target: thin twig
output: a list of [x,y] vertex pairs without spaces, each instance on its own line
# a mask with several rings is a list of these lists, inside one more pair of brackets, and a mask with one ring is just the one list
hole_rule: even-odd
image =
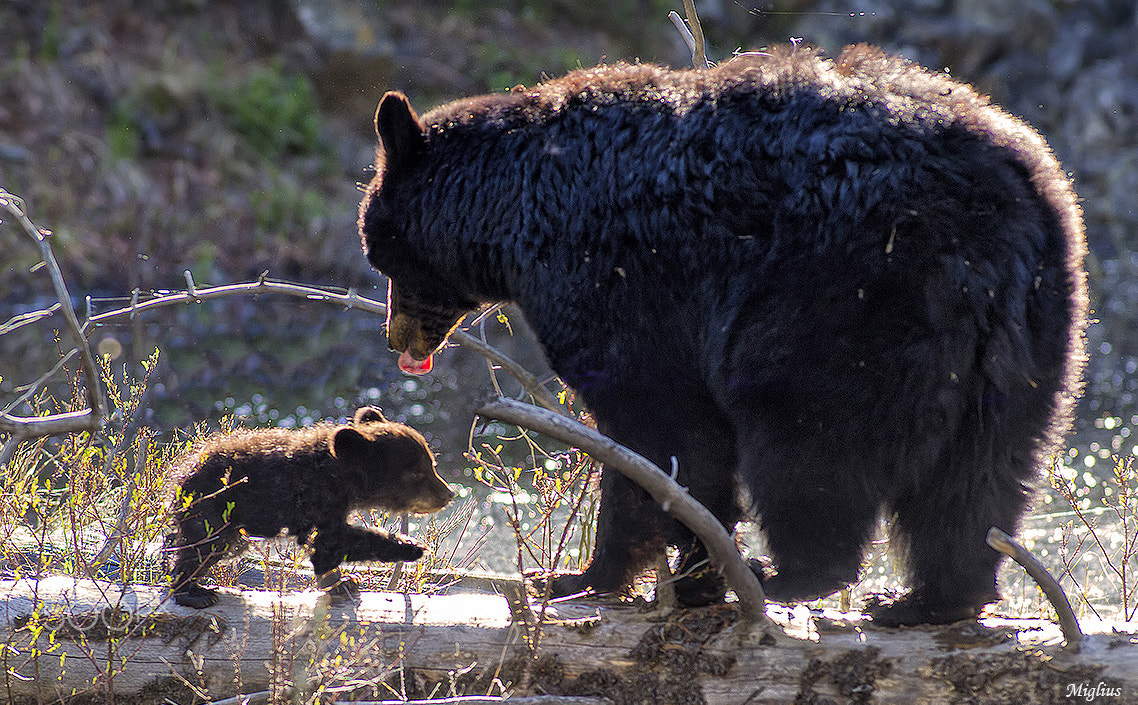
[[674,24],[688,46],[692,56],[692,63],[694,68],[701,69],[709,68],[710,64],[706,55],[706,46],[701,24],[695,9],[694,0],[683,0],[687,20],[685,25],[684,20],[674,11],[669,13],[669,18]]
[[[386,306],[381,302],[361,296],[353,290],[341,293],[317,287],[270,280],[263,275],[257,281],[204,288],[195,287],[193,292],[176,292],[161,294],[145,302],[132,301],[130,306],[91,316],[88,324],[101,324],[122,316],[134,316],[155,309],[176,304],[197,303],[211,299],[237,295],[257,295],[265,293],[283,294],[344,307],[348,309],[354,308],[386,317]],[[558,413],[565,414],[554,394],[544,387],[539,379],[511,358],[464,331],[458,330],[449,335],[452,341],[489,359],[517,380],[539,405]]]
[[1078,653],[1083,636],[1079,624],[1066,595],[1059,584],[1040,562],[1024,547],[1003,531],[996,527],[991,527],[986,537],[988,545],[1011,558],[1021,565],[1040,587],[1057,613],[1059,624],[1066,643],[1067,650]]
[[14,316],[7,322],[0,326],[0,336],[9,333],[23,326],[31,324],[43,318],[50,317],[62,306],[58,302],[48,308],[41,310],[18,315]]
[[688,28],[683,19],[676,11],[670,11],[668,16],[686,44],[692,56],[692,60],[693,66],[697,66],[696,61],[696,45],[694,37],[692,33]]
[[695,43],[695,52],[693,56],[693,65],[697,68],[709,68],[710,65],[706,55],[706,46],[701,24],[697,15],[695,7],[694,0],[683,0],[683,2],[689,25],[693,34]]
[[[137,450],[135,471],[127,482],[116,520],[102,547],[96,555],[90,562],[91,567],[96,568],[104,564],[111,556],[115,549],[120,547],[120,543],[126,534],[126,527],[134,494],[137,489],[138,479],[145,469],[149,447],[149,442],[141,432],[137,437],[138,446]],[[116,448],[108,457],[113,457],[118,454],[121,448]],[[125,564],[125,556],[121,563]]]
[[33,382],[15,390],[16,392],[23,391],[20,397],[14,400],[3,409],[2,413],[10,413],[33,396],[40,388],[72,359],[79,351],[73,348],[68,353],[61,355],[59,360],[55,364],[49,371]]

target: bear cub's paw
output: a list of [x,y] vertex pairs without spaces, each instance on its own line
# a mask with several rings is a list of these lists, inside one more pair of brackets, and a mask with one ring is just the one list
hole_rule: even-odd
[[391,558],[384,560],[393,561],[414,562],[420,559],[427,553],[426,549],[414,542],[410,538],[400,535],[394,542],[390,552]]
[[186,587],[175,592],[173,596],[175,601],[179,605],[196,609],[201,609],[215,605],[219,600],[217,591],[194,584]]

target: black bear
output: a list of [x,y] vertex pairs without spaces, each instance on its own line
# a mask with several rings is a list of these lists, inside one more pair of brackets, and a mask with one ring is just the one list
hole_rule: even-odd
[[[170,509],[174,525],[168,549],[173,555],[171,574],[172,593],[178,605],[205,608],[217,602],[216,591],[202,587],[198,582],[217,561],[240,554],[247,546],[245,536],[270,538],[285,530],[303,546],[311,542],[313,570],[318,579],[327,576],[344,561],[416,561],[424,550],[406,537],[349,525],[346,520],[352,509],[375,508],[396,512],[430,513],[442,509],[454,495],[436,472],[434,457],[422,435],[408,426],[387,421],[378,408],[362,407],[349,425],[320,424],[304,429],[244,429],[211,437],[187,452],[173,468],[170,480],[178,486]],[[339,584],[348,592],[355,586],[347,582]]]
[[[490,301],[514,301],[532,325],[552,367],[581,397],[607,435],[668,469],[730,529],[744,516],[738,477],[765,534],[776,572],[763,580],[769,598],[790,603],[826,596],[857,580],[864,549],[882,515],[907,562],[909,593],[870,610],[881,625],[940,623],[971,617],[998,598],[994,577],[1000,556],[984,543],[989,526],[1016,531],[1037,468],[1066,432],[1081,382],[1086,301],[1083,223],[1070,182],[1039,134],[965,85],[862,44],[831,60],[799,46],[746,54],[706,71],[623,64],[579,70],[529,89],[459,100],[418,117],[400,93],[385,94],[374,118],[381,143],[374,177],[359,208],[361,237],[370,263],[390,278],[388,336],[404,370],[420,372],[463,314]],[[557,578],[556,592],[620,590],[669,543],[704,556],[703,548],[621,475],[604,473],[595,553],[585,573]],[[679,599],[691,605],[722,599],[719,576],[704,574],[677,584]]]

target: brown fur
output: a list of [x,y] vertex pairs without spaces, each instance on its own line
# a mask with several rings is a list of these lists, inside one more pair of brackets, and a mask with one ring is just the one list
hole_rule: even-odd
[[351,425],[322,424],[306,429],[244,429],[210,438],[186,454],[172,470],[171,480],[178,486],[171,509],[175,529],[169,540],[174,557],[171,571],[173,594],[179,604],[200,608],[216,603],[216,593],[197,583],[217,561],[240,554],[247,547],[244,536],[273,537],[285,531],[303,545],[311,543],[313,569],[318,577],[336,569],[342,561],[408,561],[420,558],[424,550],[406,537],[349,526],[346,518],[353,509],[374,508],[397,512],[429,513],[443,508],[453,495],[436,472],[433,456],[422,436],[411,427],[387,421],[378,409],[367,407],[358,410]]

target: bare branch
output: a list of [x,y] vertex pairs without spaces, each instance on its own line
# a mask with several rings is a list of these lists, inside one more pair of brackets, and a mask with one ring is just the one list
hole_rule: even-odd
[[692,55],[692,61],[693,67],[698,69],[709,68],[710,64],[706,55],[706,46],[701,24],[698,18],[693,0],[683,0],[685,12],[687,18],[686,23],[675,11],[669,12],[669,18],[680,32]]
[[1072,652],[1078,652],[1083,638],[1083,634],[1067,597],[1059,584],[1040,562],[1028,550],[997,527],[991,527],[986,537],[988,545],[1011,558],[1021,565],[1040,587],[1056,611],[1060,627],[1066,643],[1066,648]]
[[[386,316],[386,306],[382,303],[359,295],[352,289],[342,293],[316,287],[269,280],[266,272],[257,281],[199,289],[188,271],[185,275],[189,291],[163,294],[144,302],[138,302],[139,291],[133,291],[130,306],[89,317],[85,325],[79,324],[57,264],[47,243],[47,236],[24,215],[20,199],[0,189],[0,203],[14,215],[40,246],[61,303],[43,311],[16,317],[4,324],[3,331],[9,331],[62,310],[70,331],[79,346],[66,357],[80,353],[90,409],[44,417],[26,418],[14,416],[6,411],[0,412],[0,431],[11,432],[11,437],[0,452],[0,464],[8,462],[21,442],[34,438],[99,429],[107,407],[92,353],[85,337],[87,326],[100,324],[121,316],[133,319],[139,314],[157,308],[235,295],[271,293],[290,295]],[[539,405],[561,414],[566,413],[555,395],[546,388],[543,381],[494,347],[463,331],[456,331],[449,336],[454,342],[483,356],[516,379]],[[51,372],[31,386],[33,392],[59,369],[58,364]]]
[[60,358],[50,370],[32,383],[15,389],[16,392],[23,392],[20,397],[14,400],[3,409],[0,413],[8,413],[17,408],[31,397],[51,378],[61,369],[78,353],[78,349],[73,349],[67,353],[62,355]]
[[87,431],[95,431],[101,428],[106,410],[106,403],[94,357],[75,312],[63,277],[48,240],[51,233],[36,226],[25,213],[23,200],[0,187],[0,207],[6,210],[37,245],[43,262],[47,267],[66,327],[79,352],[88,408],[78,411],[39,417],[18,417],[6,412],[0,412],[0,431],[12,434],[0,452],[0,466],[9,461],[20,443],[31,438]]
[[[138,302],[135,295],[130,306],[91,316],[88,323],[100,324],[121,316],[135,317],[140,313],[170,305],[201,302],[210,299],[236,295],[256,295],[264,293],[273,293],[300,297],[308,300],[342,306],[346,309],[355,308],[382,316],[386,316],[386,306],[381,302],[361,296],[351,289],[341,293],[322,288],[279,281],[269,280],[266,272],[257,281],[204,288],[194,287],[192,278],[187,271],[186,278],[193,291],[161,294],[145,302]],[[558,413],[565,414],[555,395],[545,388],[540,380],[518,363],[492,346],[461,330],[457,330],[449,336],[452,341],[485,357],[516,379],[529,394],[542,406]]]
[[616,470],[641,486],[672,515],[690,529],[704,544],[712,560],[720,569],[730,588],[734,590],[739,600],[740,625],[744,630],[756,626],[768,634],[782,633],[765,615],[765,600],[759,579],[742,560],[733,541],[716,518],[655,464],[590,428],[573,419],[508,399],[499,399],[477,408],[478,414],[533,430],[579,448],[609,468]]
[[50,317],[62,306],[58,302],[47,309],[23,314],[15,316],[7,322],[0,326],[0,335],[4,335],[21,327],[35,322],[43,318]]
[[685,23],[682,17],[675,11],[670,11],[668,16],[686,44],[692,56],[693,66],[697,66],[696,59],[696,46],[694,36]]

